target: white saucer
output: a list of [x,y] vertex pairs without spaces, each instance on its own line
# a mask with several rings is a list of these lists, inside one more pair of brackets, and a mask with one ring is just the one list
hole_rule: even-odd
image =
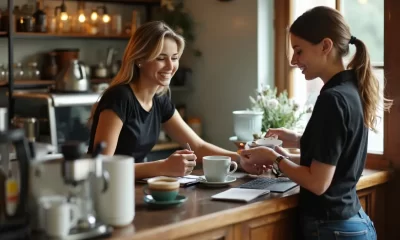
[[199,179],[199,183],[203,185],[205,185],[213,187],[219,187],[229,185],[231,183],[236,181],[238,179],[235,177],[231,176],[227,176],[225,182],[208,182],[203,175]]

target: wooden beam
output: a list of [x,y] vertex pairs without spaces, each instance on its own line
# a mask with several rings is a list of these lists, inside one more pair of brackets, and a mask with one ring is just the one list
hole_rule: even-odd
[[287,50],[288,45],[289,47],[288,36],[288,32],[287,30],[290,25],[291,21],[291,0],[275,0],[275,16],[274,20],[275,36],[275,85],[279,93],[287,89],[289,97],[293,97],[293,84],[292,77],[293,79],[292,69],[289,64],[289,60]]

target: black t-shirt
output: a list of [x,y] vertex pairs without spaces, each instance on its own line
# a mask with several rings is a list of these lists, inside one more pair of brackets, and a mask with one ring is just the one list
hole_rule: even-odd
[[320,162],[331,165],[336,166],[336,170],[333,177],[331,184],[324,194],[318,196],[304,188],[300,188],[300,206],[302,214],[320,219],[332,219],[336,220],[349,218],[355,215],[359,210],[361,206],[356,191],[356,185],[362,173],[365,163],[367,151],[368,129],[364,123],[362,104],[361,98],[357,88],[357,78],[355,72],[351,70],[347,70],[337,74],[324,85],[316,102],[312,115],[300,141],[301,159],[300,164],[304,166],[310,166],[313,159]]
[[119,154],[133,156],[136,163],[143,162],[144,159],[154,146],[159,136],[161,124],[169,120],[173,115],[175,111],[175,106],[167,95],[155,96],[153,99],[153,104],[151,110],[149,111],[144,110],[140,104],[131,88],[128,84],[115,86],[107,90],[101,98],[97,108],[94,113],[88,152],[92,152],[93,143],[100,113],[104,110],[108,109],[114,111],[122,121],[123,125],[119,136],[117,145],[114,154]]

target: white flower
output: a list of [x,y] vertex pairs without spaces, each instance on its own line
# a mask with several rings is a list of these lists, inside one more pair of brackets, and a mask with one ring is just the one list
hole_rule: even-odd
[[266,106],[270,109],[276,109],[279,105],[279,104],[278,100],[274,99],[269,99],[268,101],[267,99]]

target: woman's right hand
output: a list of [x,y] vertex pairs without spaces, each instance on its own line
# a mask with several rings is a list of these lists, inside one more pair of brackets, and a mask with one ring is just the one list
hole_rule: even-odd
[[291,130],[284,128],[270,128],[266,134],[265,137],[272,137],[276,136],[277,137],[281,140],[283,141],[283,145],[284,147],[295,148],[299,148],[299,142],[301,135]]
[[163,163],[163,169],[162,171],[166,174],[164,175],[175,177],[182,177],[182,176],[190,174],[193,170],[193,169],[196,165],[196,160],[197,158],[193,151],[187,150],[178,150],[175,152],[166,159]]

